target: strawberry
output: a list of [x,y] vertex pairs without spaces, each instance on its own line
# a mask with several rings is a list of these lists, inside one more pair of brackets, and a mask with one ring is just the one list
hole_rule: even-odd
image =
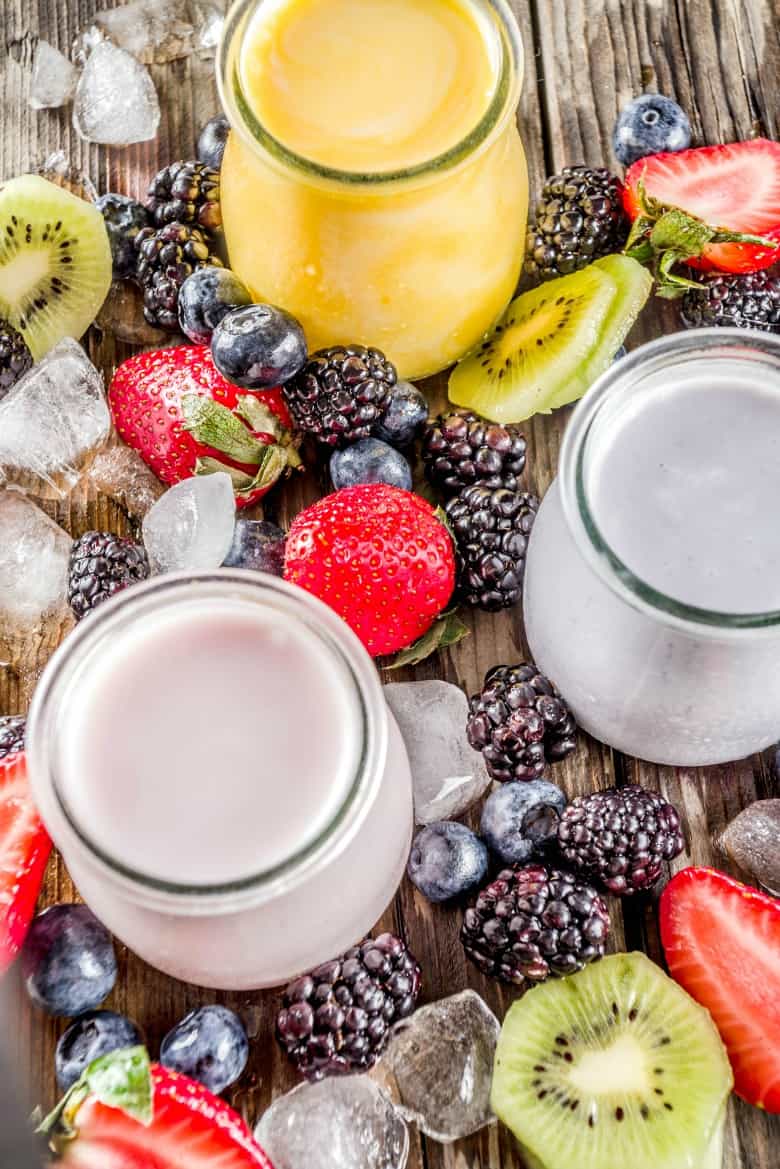
[[115,372],[109,391],[109,401],[116,428],[126,443],[136,450],[162,481],[171,485],[197,474],[226,471],[233,480],[238,507],[250,506],[265,495],[284,472],[301,464],[291,434],[292,422],[280,388],[253,393],[228,382],[215,368],[209,348],[201,346],[181,346],[139,354],[123,362]]
[[749,1102],[775,1113],[780,1109],[780,902],[711,868],[689,867],[678,873],[666,886],[660,900],[661,937],[670,973],[694,999],[709,1010],[727,1048],[733,1069],[736,1092]]
[[142,1046],[111,1053],[94,1061],[38,1130],[48,1136],[52,1149],[59,1157],[59,1164],[74,1169],[178,1169],[274,1169],[271,1163],[240,1116],[196,1081],[151,1063]]
[[[682,260],[695,267],[745,273],[769,267],[780,258],[780,143],[761,138],[748,141],[661,154],[640,159],[630,167],[625,177],[624,206],[634,225],[625,250],[639,260],[661,257],[660,276],[665,277],[672,265]],[[685,285],[679,277],[671,282]]]
[[15,753],[0,760],[0,975],[10,965],[21,947],[31,922],[51,848],[51,842],[41,822],[31,796],[24,753]]
[[427,631],[452,595],[455,579],[455,564],[451,537],[429,502],[405,490],[383,484],[363,484],[342,489],[321,499],[298,515],[291,526],[285,552],[284,577],[325,601],[347,622],[373,656],[390,653],[407,646]]

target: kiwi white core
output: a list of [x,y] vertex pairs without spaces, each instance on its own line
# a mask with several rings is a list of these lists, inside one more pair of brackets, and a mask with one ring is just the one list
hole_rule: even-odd
[[613,1043],[601,1051],[588,1051],[581,1054],[569,1071],[567,1079],[580,1091],[606,1095],[640,1093],[648,1090],[651,1085],[650,1071],[642,1046],[628,1033],[617,1037]]

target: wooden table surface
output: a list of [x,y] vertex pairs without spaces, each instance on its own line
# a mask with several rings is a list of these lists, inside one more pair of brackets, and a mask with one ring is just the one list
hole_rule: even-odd
[[[611,164],[611,130],[619,106],[644,88],[673,95],[691,115],[695,144],[725,142],[758,134],[777,137],[777,81],[780,74],[780,11],[777,0],[513,0],[527,50],[526,74],[519,117],[534,193],[545,175],[568,163]],[[177,158],[193,156],[198,128],[218,110],[212,63],[195,57],[152,68],[163,111],[158,140],[119,151],[78,142],[67,111],[31,112],[26,103],[29,69],[38,36],[67,52],[76,32],[87,24],[95,9],[113,6],[112,0],[1,0],[0,33],[5,53],[0,61],[0,180],[35,167],[51,152],[62,148],[100,189],[141,195],[157,168]],[[689,846],[673,867],[712,863],[726,868],[712,841],[728,820],[754,800],[780,794],[773,753],[725,766],[699,770],[656,767],[625,757],[581,736],[578,752],[554,768],[552,777],[572,795],[611,785],[637,782],[661,790],[683,813]],[[136,1019],[145,1029],[153,1055],[164,1032],[194,1006],[216,998],[242,1013],[252,1040],[249,1068],[229,1098],[252,1123],[274,1096],[292,1086],[296,1079],[272,1036],[277,993],[215,994],[162,977],[120,946],[120,977],[108,1005]],[[423,965],[426,1001],[471,985],[502,1018],[514,994],[506,986],[485,980],[465,959],[458,938],[460,912],[432,906],[406,882],[380,924],[403,935]],[[522,659],[525,653],[520,607],[497,615],[476,614],[467,618],[473,634],[459,645],[405,674],[408,678],[444,677],[473,693],[489,666]],[[508,1131],[495,1125],[474,1138],[448,1148],[413,1136],[409,1169],[516,1169],[522,1164]],[[780,1122],[734,1099],[727,1120],[724,1169],[779,1169]],[[19,991],[13,1029],[21,1062],[27,1063],[32,1097],[46,1106],[54,1099],[53,1050],[65,1023],[42,1017]],[[640,949],[661,960],[653,902],[610,899],[613,949]],[[541,495],[551,483],[568,410],[528,423],[530,485]],[[79,489],[68,501],[46,507],[74,536],[93,526],[127,530],[128,520],[111,502]],[[329,488],[322,467],[313,469],[267,501],[266,515],[285,524],[305,504]],[[107,332],[90,331],[89,352],[107,375],[131,351]],[[632,345],[676,328],[675,308],[658,302],[645,313],[631,340]],[[56,856],[49,866],[42,904],[72,900],[75,890]],[[26,690],[8,671],[0,677],[0,713],[23,710]],[[443,378],[428,385],[435,401],[443,401]]]

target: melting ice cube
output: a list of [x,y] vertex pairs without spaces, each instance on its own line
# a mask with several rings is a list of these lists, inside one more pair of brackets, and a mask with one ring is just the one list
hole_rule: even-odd
[[74,127],[81,138],[90,142],[121,146],[153,139],[156,135],[160,119],[160,107],[153,81],[146,67],[125,51],[106,41],[99,41],[88,57],[76,91],[73,114]]
[[106,34],[115,45],[145,64],[163,64],[188,55],[192,52],[194,29],[189,21],[186,0],[134,0],[118,7],[98,12],[94,18],[96,26]]
[[70,102],[74,95],[78,79],[78,72],[69,59],[53,46],[44,40],[39,40],[35,51],[29,95],[29,103],[32,109],[58,108]]
[[143,522],[143,537],[153,572],[194,571],[212,569],[221,566],[231,546],[235,522],[235,503],[232,482],[228,474],[219,472],[184,480],[170,488],[148,512]]
[[115,500],[130,514],[137,518],[142,519],[166,490],[163,485],[135,451],[120,441],[98,453],[89,469],[89,478],[99,491]]

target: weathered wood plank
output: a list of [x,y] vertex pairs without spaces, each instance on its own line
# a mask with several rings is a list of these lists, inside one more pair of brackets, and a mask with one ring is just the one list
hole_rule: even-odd
[[[565,0],[514,0],[526,48],[526,77],[519,117],[528,155],[532,194],[552,169],[572,162],[611,163],[610,134],[616,111],[626,98],[646,86],[673,94],[691,113],[697,142],[725,140],[760,132],[777,135],[776,87],[780,50],[776,0]],[[6,0],[0,18],[2,128],[0,132],[0,180],[38,164],[51,151],[63,148],[99,187],[140,195],[154,171],[174,158],[192,155],[197,129],[217,108],[211,67],[195,58],[153,68],[164,113],[158,141],[118,152],[79,143],[64,112],[30,113],[25,101],[28,72],[37,35],[66,50],[95,10],[116,0]],[[728,817],[754,798],[779,790],[777,778],[764,759],[693,773],[654,768],[625,759],[584,740],[575,756],[556,768],[555,777],[572,794],[616,782],[640,782],[663,789],[684,811],[689,844],[685,859],[704,864],[714,859],[712,838]],[[272,1036],[277,994],[213,995],[163,977],[120,948],[121,976],[109,1003],[142,1023],[153,1053],[167,1028],[193,1006],[215,997],[241,1011],[253,1039],[250,1069],[231,1099],[252,1120],[271,1099],[295,1081]],[[472,985],[501,1016],[513,995],[505,987],[487,981],[465,962],[458,939],[459,911],[430,906],[406,883],[382,923],[405,935],[425,968],[425,996],[430,999]],[[520,613],[470,617],[471,638],[402,677],[443,676],[473,692],[490,666],[521,658],[526,651]],[[520,1169],[520,1160],[507,1131],[495,1127],[471,1140],[449,1148],[414,1138],[409,1169]],[[16,1036],[20,1058],[28,1063],[32,1096],[48,1105],[54,1097],[53,1047],[65,1024],[40,1017],[19,993]],[[739,1104],[731,1110],[725,1169],[770,1169],[780,1135],[777,1123]],[[529,423],[529,485],[541,494],[554,477],[560,439],[569,410]],[[49,511],[74,535],[92,526],[125,530],[128,519],[110,502],[81,490]],[[624,913],[613,898],[613,948],[643,948],[661,958],[652,906],[642,904]],[[298,477],[267,505],[267,514],[284,522],[328,487],[323,469]],[[108,374],[131,350],[93,329],[89,344],[92,357]],[[63,866],[55,857],[47,875],[44,904],[73,898],[73,888]],[[0,712],[22,710],[25,699],[16,678],[0,674]],[[674,309],[648,312],[635,341],[675,327]],[[444,401],[443,378],[427,386],[435,402]]]

